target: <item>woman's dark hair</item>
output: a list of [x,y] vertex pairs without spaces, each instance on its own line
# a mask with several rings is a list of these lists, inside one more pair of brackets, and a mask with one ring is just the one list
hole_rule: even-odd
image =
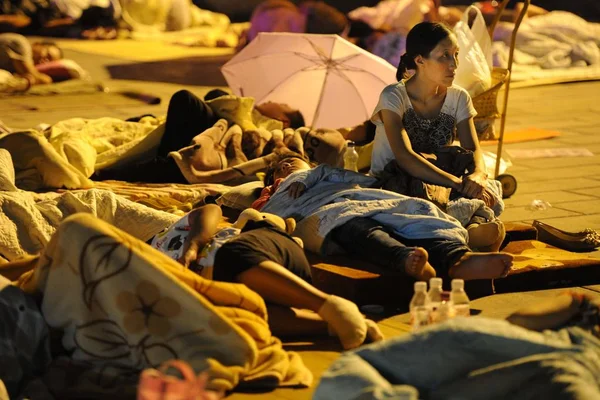
[[308,158],[297,153],[290,151],[286,151],[278,155],[277,159],[271,162],[268,166],[265,174],[264,183],[265,187],[268,186],[273,185],[274,181],[274,174],[279,164],[284,160],[296,158],[301,160],[307,163],[312,167],[313,165]]
[[289,120],[290,126],[290,127],[296,129],[306,126],[305,121],[303,115],[299,110],[294,110],[296,111],[285,113]]
[[406,50],[405,54],[401,56],[395,77],[399,81],[405,77],[407,70],[416,69],[416,64],[414,59],[419,55],[427,59],[430,53],[441,41],[449,37],[452,33],[449,27],[443,23],[431,22],[423,22],[414,26],[409,32],[406,39]]

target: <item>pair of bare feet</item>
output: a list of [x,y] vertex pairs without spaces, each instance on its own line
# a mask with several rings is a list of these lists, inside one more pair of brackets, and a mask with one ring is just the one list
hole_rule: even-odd
[[[450,266],[449,275],[452,278],[458,278],[466,280],[485,279],[493,279],[503,277],[507,275],[512,265],[513,256],[507,253],[495,252],[484,253],[470,252],[466,252],[454,265]],[[436,271],[428,261],[428,253],[424,248],[416,247],[412,251],[406,258],[404,267],[407,274],[417,280],[426,281],[436,276]]]

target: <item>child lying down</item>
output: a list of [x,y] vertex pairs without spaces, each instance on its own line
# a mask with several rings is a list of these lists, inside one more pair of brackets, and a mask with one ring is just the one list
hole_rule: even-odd
[[355,304],[345,299],[324,293],[311,284],[311,270],[300,241],[290,235],[296,226],[292,218],[285,221],[279,217],[250,209],[243,212],[234,226],[218,229],[223,214],[217,205],[209,204],[192,211],[171,227],[152,239],[151,245],[206,278],[221,281],[243,283],[263,297],[269,306],[269,324],[274,335],[328,333],[337,335],[344,349],[359,347],[366,339],[378,340],[383,337],[375,323],[363,317]]

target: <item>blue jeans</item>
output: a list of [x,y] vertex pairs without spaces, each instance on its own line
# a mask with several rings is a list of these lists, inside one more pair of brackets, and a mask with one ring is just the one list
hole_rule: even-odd
[[429,254],[429,262],[440,276],[447,276],[450,268],[464,253],[472,251],[469,247],[460,242],[447,239],[432,238],[428,239],[409,239],[401,237],[388,227],[369,217],[357,217],[332,230],[329,237],[333,240],[347,252],[361,257],[387,268],[404,272],[404,263],[406,258],[415,247],[423,247]]

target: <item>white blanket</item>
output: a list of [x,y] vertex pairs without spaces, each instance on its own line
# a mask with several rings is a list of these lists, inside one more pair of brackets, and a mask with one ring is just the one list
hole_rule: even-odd
[[107,190],[94,189],[61,193],[52,192],[40,194],[19,190],[14,186],[14,171],[8,150],[0,149],[0,227],[0,254],[9,261],[28,255],[36,254],[43,249],[62,220],[68,216],[80,212],[90,213],[139,239],[146,241],[156,234],[176,221],[178,216],[152,209],[123,198]]
[[[410,197],[383,190],[360,188],[359,185],[367,187],[375,184],[375,178],[345,170],[330,167],[323,164],[311,170],[295,172],[283,181],[277,190],[261,211],[278,215],[284,218],[291,217],[299,221],[296,233],[305,243],[306,248],[312,251],[321,252],[324,238],[331,230],[357,216],[368,216],[392,228],[400,235],[409,239],[443,238],[466,243],[468,234],[459,221],[445,213],[429,201]],[[296,181],[302,181],[307,187],[306,193],[296,199],[292,199],[288,193],[289,186]]]
[[6,149],[11,153],[16,172],[17,187],[28,190],[36,190],[44,188],[65,188],[69,189],[90,188],[94,186],[88,178],[97,170],[116,165],[121,162],[129,162],[146,158],[152,158],[164,131],[164,118],[145,117],[139,122],[129,122],[112,118],[89,119],[76,118],[62,121],[41,132],[35,130],[23,131],[0,135],[0,148]]
[[[514,57],[514,72],[531,69],[554,69],[595,66],[600,64],[600,24],[588,22],[574,14],[562,11],[555,11],[525,20],[519,28],[516,43]],[[494,65],[506,67],[508,59],[508,47],[515,24],[503,22],[499,24],[495,30],[493,50],[494,54]]]

